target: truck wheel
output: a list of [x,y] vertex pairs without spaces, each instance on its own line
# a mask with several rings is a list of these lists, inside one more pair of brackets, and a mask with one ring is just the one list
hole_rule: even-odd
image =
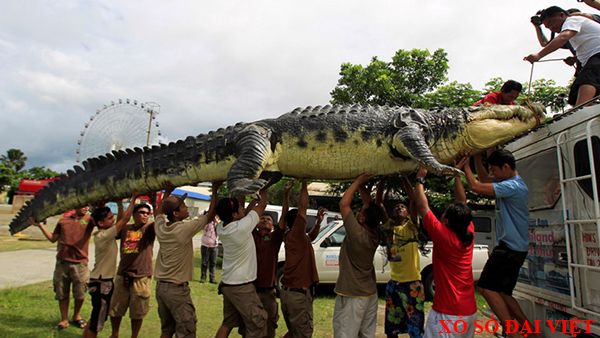
[[422,273],[422,281],[424,289],[425,295],[425,299],[428,301],[432,301],[435,291],[435,284],[433,278],[433,270],[431,267],[427,267]]

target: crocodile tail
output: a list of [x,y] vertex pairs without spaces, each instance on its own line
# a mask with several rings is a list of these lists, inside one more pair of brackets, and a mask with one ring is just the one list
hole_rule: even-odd
[[31,218],[36,222],[75,208],[128,197],[134,192],[141,193],[150,193],[160,190],[167,182],[175,186],[194,184],[204,181],[225,180],[228,169],[228,154],[233,153],[234,147],[229,147],[221,129],[206,135],[200,135],[164,145],[118,151],[83,161],[83,167],[76,166],[60,179],[50,183],[40,190],[33,199],[25,204],[9,225],[12,235],[29,227],[28,219]]

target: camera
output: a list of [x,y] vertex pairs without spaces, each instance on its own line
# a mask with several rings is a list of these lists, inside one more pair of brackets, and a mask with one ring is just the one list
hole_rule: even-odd
[[541,17],[537,15],[531,17],[531,23],[533,23],[535,25],[540,26],[542,23]]

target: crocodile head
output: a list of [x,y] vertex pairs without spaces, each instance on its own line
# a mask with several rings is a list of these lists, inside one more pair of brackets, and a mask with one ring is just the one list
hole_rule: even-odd
[[544,106],[537,104],[530,104],[526,106],[487,105],[478,107],[441,109],[437,111],[406,109],[400,112],[399,117],[393,123],[398,129],[393,138],[393,146],[397,153],[412,159],[424,166],[431,172],[437,175],[454,175],[461,172],[449,165],[459,157],[466,153],[476,153],[503,144],[517,136],[537,126],[543,117]]
[[475,151],[484,150],[506,142],[523,133],[539,125],[544,119],[544,106],[536,103],[531,103],[526,106],[487,105],[471,108],[467,118],[463,135],[465,147]]

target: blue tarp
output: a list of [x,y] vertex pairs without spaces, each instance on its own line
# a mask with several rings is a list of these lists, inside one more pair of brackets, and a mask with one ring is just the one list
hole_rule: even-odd
[[176,196],[180,196],[184,194],[185,193],[187,193],[189,198],[191,198],[199,200],[209,201],[211,200],[211,196],[183,189],[177,188],[171,194]]

